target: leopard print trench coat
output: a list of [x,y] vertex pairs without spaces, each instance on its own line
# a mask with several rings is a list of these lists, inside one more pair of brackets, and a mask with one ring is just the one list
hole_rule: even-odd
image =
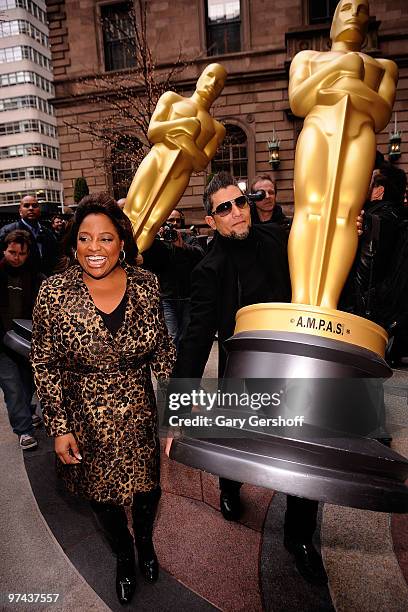
[[33,313],[32,361],[38,395],[42,405],[47,435],[57,436],[72,432],[76,439],[83,459],[80,465],[64,465],[57,459],[58,471],[69,491],[93,500],[121,505],[130,505],[135,492],[147,492],[159,484],[159,451],[156,404],[151,379],[151,369],[157,378],[166,378],[170,376],[175,360],[175,349],[166,329],[162,311],[157,278],[149,272],[126,265],[128,297],[124,322],[115,337],[111,335],[97,311],[82,277],[82,270],[77,264],[62,274],[53,275],[42,284]]

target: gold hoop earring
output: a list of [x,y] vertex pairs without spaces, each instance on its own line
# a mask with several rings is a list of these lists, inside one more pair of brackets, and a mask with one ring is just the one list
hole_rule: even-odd
[[77,260],[77,250],[75,250],[74,253],[74,259]]

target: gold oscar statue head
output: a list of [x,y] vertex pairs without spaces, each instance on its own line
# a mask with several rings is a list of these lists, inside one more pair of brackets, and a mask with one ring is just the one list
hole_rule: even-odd
[[199,78],[196,85],[196,93],[202,100],[206,101],[205,106],[210,107],[211,105],[220,94],[225,84],[227,76],[227,73],[223,66],[217,63],[212,63],[205,68]]
[[330,37],[333,43],[344,43],[348,45],[356,46],[355,50],[360,49],[366,37],[367,33],[369,18],[369,4],[368,0],[340,0],[337,6],[334,14],[330,33]]

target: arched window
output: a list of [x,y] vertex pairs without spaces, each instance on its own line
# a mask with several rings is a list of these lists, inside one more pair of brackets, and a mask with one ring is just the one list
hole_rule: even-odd
[[248,156],[247,137],[243,129],[236,125],[232,124],[226,124],[226,135],[222,144],[218,149],[211,163],[211,173],[216,173],[222,171],[228,172],[237,179],[248,179]]
[[115,200],[126,197],[129,188],[138,165],[140,161],[138,153],[143,145],[136,137],[128,136],[122,136],[118,141],[116,145],[111,151],[110,156],[113,192]]

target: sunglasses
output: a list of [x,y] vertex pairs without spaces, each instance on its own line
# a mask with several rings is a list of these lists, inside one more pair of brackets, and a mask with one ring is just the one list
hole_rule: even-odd
[[234,204],[240,209],[245,208],[248,204],[248,198],[244,195],[242,195],[232,200],[227,201],[220,204],[209,214],[212,216],[218,215],[222,217],[227,215],[231,213],[232,209],[232,205]]

